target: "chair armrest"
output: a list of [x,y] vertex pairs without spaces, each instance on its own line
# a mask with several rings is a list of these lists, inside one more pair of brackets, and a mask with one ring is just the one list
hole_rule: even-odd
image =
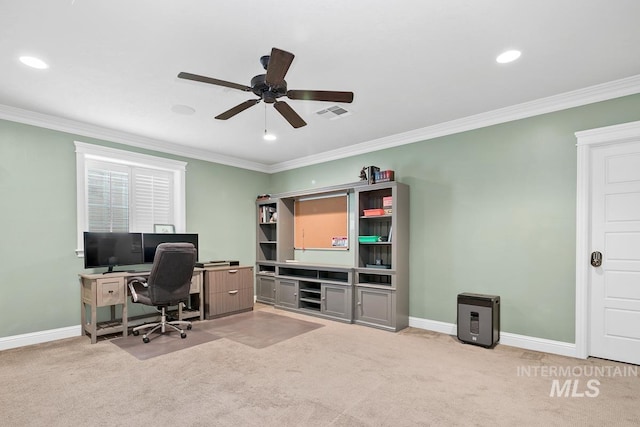
[[130,278],[127,283],[131,293],[133,303],[138,301],[138,295],[135,289],[135,285],[137,284],[141,285],[146,288],[147,287],[148,287],[147,279],[144,277],[137,276]]

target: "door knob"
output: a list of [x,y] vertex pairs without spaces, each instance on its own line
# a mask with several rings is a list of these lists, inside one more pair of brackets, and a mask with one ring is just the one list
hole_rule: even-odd
[[591,264],[593,267],[597,267],[601,266],[602,262],[602,253],[598,251],[594,251],[591,255]]

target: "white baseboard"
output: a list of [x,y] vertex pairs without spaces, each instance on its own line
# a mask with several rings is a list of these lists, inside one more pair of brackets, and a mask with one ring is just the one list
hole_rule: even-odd
[[[554,354],[571,357],[580,358],[575,344],[534,337],[527,336],[500,331],[500,337],[499,344],[530,350]],[[441,333],[456,336],[457,334],[457,325],[449,323],[413,317],[409,317],[409,326]]]
[[[499,344],[530,350],[579,358],[575,344],[504,332],[501,332]],[[81,336],[81,327],[78,325],[68,327],[13,336],[0,338],[0,351],[9,349],[67,338]],[[457,335],[457,325],[450,323],[414,317],[409,317],[409,326],[421,329],[428,330],[453,336]]]
[[79,325],[30,333],[6,337],[0,337],[0,351],[20,347],[67,338],[81,336],[81,326]]

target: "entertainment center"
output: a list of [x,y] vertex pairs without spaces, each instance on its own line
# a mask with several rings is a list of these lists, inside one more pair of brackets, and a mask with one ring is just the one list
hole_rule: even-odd
[[[312,191],[284,193],[260,198],[256,201],[257,207],[256,300],[279,308],[349,323],[355,323],[396,332],[408,326],[409,298],[409,186],[393,181],[371,184],[363,182],[318,189]],[[349,265],[330,265],[302,262],[294,259],[296,249],[294,236],[296,213],[294,207],[297,201],[313,198],[325,198],[344,193],[352,194],[356,207],[348,214],[354,216],[354,229],[349,231],[349,246],[343,247],[342,236],[326,237],[339,242],[339,247],[324,250],[346,250],[350,252],[352,261]],[[324,228],[323,218],[319,216],[315,227]]]

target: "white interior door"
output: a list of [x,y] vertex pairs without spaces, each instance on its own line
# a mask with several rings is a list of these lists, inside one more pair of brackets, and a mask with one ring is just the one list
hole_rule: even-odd
[[589,276],[590,290],[590,310],[589,355],[598,357],[636,364],[640,364],[640,138],[637,142],[624,143],[595,147],[591,152],[592,179],[591,184],[591,250],[602,254],[602,266],[591,267]]

